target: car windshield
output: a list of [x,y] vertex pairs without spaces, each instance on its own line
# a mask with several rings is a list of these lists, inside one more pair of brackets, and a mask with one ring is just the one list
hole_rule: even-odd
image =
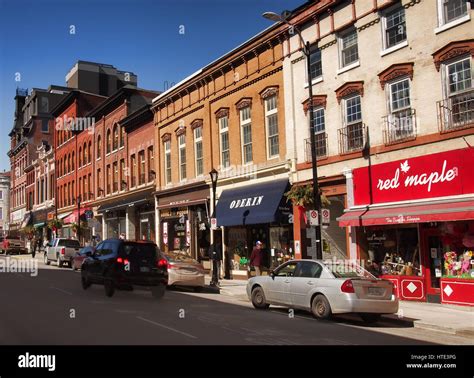
[[357,263],[351,260],[338,260],[334,261],[330,260],[323,262],[326,267],[331,271],[335,278],[362,278],[375,279],[377,278]]
[[197,261],[187,254],[183,253],[173,253],[167,252],[169,253],[164,253],[165,258],[170,262],[176,262],[193,263],[197,263]]
[[157,257],[158,249],[156,245],[151,243],[143,243],[127,242],[123,242],[123,248],[121,253],[122,257],[129,257],[140,258],[149,260],[153,260]]
[[80,247],[80,244],[78,240],[70,239],[60,239],[58,243],[58,246],[70,248],[76,248]]

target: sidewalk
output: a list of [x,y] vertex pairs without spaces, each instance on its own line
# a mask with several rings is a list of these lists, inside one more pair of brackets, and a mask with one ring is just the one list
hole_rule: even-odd
[[[393,322],[409,324],[416,328],[430,330],[455,335],[467,337],[474,337],[474,307],[462,306],[444,305],[431,303],[404,301],[400,301],[399,312],[393,315],[384,315],[384,320]],[[246,292],[246,288],[247,280],[220,280],[220,294],[228,296],[240,301],[249,302]],[[210,283],[210,277],[206,277],[206,283]]]

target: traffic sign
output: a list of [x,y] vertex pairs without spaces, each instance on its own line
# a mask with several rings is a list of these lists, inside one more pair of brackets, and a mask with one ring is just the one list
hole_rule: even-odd
[[310,210],[309,213],[309,221],[311,226],[317,226],[319,223],[318,214],[317,210]]
[[330,210],[328,209],[322,209],[321,212],[322,220],[322,224],[325,225],[325,224],[328,225],[330,224]]

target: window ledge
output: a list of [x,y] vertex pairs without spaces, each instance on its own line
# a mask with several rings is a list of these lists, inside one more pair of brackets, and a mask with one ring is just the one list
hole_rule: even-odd
[[468,14],[458,19],[452,21],[436,28],[434,30],[435,34],[438,34],[442,32],[457,26],[468,21],[470,21],[470,15],[468,12]]
[[360,66],[360,62],[359,60],[345,67],[338,70],[337,69],[337,73],[338,75],[344,73]]
[[[313,79],[311,83],[313,84],[311,85],[313,85],[323,82],[323,76],[321,76],[314,79]],[[308,88],[308,83],[306,82],[305,81],[304,88]]]
[[408,41],[405,40],[405,41],[386,49],[380,52],[380,56],[382,57],[396,51],[405,47],[408,46]]

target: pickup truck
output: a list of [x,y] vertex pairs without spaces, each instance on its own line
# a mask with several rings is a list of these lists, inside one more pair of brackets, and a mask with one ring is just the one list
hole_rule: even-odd
[[79,241],[75,239],[61,238],[56,238],[49,242],[46,248],[46,252],[44,255],[44,262],[46,265],[50,265],[51,261],[56,261],[58,267],[62,267],[66,262],[70,268],[72,263],[75,255],[81,248]]
[[0,246],[1,250],[5,255],[14,254],[28,254],[28,251],[25,245],[25,241],[17,237],[9,237],[7,236],[6,238],[8,242],[8,247],[5,251],[4,247],[4,243],[2,239]]

